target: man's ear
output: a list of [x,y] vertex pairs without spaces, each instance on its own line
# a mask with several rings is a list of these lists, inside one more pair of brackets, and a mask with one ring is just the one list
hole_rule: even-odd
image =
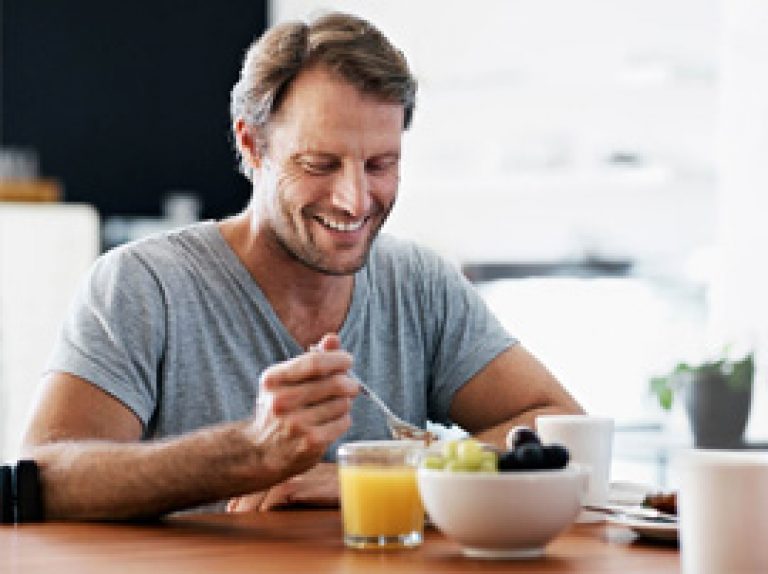
[[254,170],[260,169],[262,160],[262,143],[261,136],[258,128],[250,126],[246,123],[244,119],[240,118],[235,121],[235,130],[236,143],[246,165]]

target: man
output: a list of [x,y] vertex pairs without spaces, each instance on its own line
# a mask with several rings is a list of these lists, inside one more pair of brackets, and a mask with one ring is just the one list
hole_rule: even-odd
[[347,15],[330,14],[309,24],[293,23],[276,26],[250,48],[232,95],[233,130],[243,170],[253,183],[253,197],[245,212],[217,223],[208,222],[118,248],[98,260],[77,300],[53,354],[43,393],[25,438],[27,453],[39,462],[46,516],[75,518],[124,517],[161,513],[229,499],[230,510],[265,509],[292,502],[334,503],[339,495],[333,456],[337,442],[389,436],[384,418],[365,397],[357,398],[356,376],[365,380],[398,414],[423,427],[427,419],[455,422],[484,440],[502,445],[507,429],[545,412],[582,412],[578,405],[531,355],[506,334],[468,283],[453,268],[428,251],[377,233],[397,199],[402,132],[410,125],[417,86],[402,55],[369,23]]

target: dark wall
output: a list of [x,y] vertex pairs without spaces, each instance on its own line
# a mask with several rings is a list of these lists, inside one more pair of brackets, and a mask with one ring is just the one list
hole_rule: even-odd
[[268,0],[132,0],[128,2],[96,0],[3,0],[2,7],[2,145],[34,147],[39,153],[42,174],[60,178],[64,184],[66,201],[93,203],[103,215],[118,214],[159,214],[163,194],[170,190],[191,190],[201,195],[205,217],[219,217],[239,211],[247,201],[250,187],[237,172],[229,133],[228,100],[247,45],[266,28]]

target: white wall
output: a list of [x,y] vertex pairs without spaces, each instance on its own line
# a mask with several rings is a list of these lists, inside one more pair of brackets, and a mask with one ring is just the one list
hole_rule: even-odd
[[768,37],[765,33],[768,26],[768,4],[759,0],[731,0],[723,4],[722,90],[720,131],[721,209],[719,213],[720,267],[716,282],[718,288],[713,298],[714,308],[723,327],[732,330],[749,329],[768,343],[768,262],[765,255],[768,243]]
[[12,458],[16,455],[29,410],[34,400],[43,367],[52,348],[56,334],[77,287],[99,250],[99,217],[90,206],[49,204],[28,205],[0,203],[0,460]]
[[719,132],[719,163],[721,177],[719,223],[719,265],[713,277],[714,288],[712,293],[713,329],[718,336],[730,338],[757,347],[761,368],[758,372],[755,398],[750,424],[752,433],[768,436],[768,390],[765,383],[768,376],[768,245],[768,34],[768,4],[762,0],[729,0],[722,3],[721,97]]
[[[416,237],[461,260],[546,260],[577,257],[588,251],[599,255],[680,261],[714,240],[717,13],[717,0],[483,0],[474,3],[432,0],[324,0],[275,0],[272,7],[273,20],[301,18],[327,8],[337,8],[370,18],[404,50],[421,84],[413,128],[406,137],[401,198],[388,229]],[[629,168],[608,161],[616,152],[632,153],[641,160]]]

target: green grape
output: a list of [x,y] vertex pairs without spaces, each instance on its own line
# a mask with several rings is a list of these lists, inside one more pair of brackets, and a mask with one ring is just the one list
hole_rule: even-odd
[[457,459],[446,460],[444,470],[451,472],[464,472],[473,471],[474,469],[468,466],[461,461]]
[[455,440],[445,442],[442,446],[442,451],[443,457],[447,460],[451,460],[457,458],[457,449],[459,441]]
[[482,455],[482,460],[480,466],[480,471],[493,472],[497,472],[498,468],[498,456],[496,452],[491,451],[487,450],[483,450]]
[[472,439],[466,439],[459,442],[456,449],[456,454],[459,461],[468,468],[475,469],[479,469],[481,463],[483,459],[483,452],[484,452],[480,443]]
[[446,460],[442,456],[438,455],[429,455],[422,460],[422,465],[424,468],[436,470],[442,470],[446,464]]

